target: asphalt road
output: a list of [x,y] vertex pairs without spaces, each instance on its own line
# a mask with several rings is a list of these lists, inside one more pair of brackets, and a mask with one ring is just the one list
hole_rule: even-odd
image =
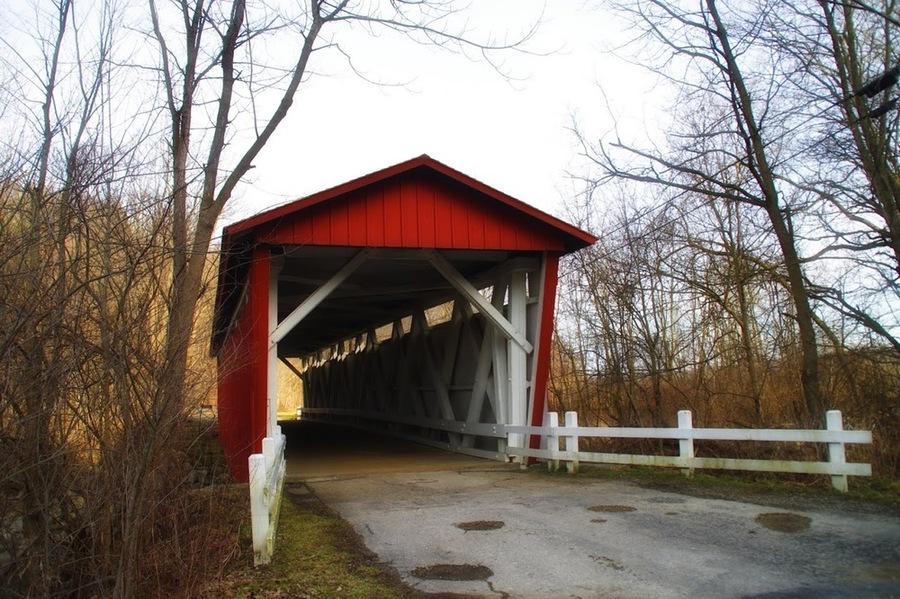
[[[443,597],[456,595],[521,598],[817,598],[900,598],[900,520],[898,516],[828,511],[794,511],[735,501],[706,499],[638,487],[624,482],[523,472],[483,461],[432,461],[431,453],[417,454],[415,445],[398,449],[393,441],[353,436],[363,453],[345,450],[342,472],[301,472],[301,456],[289,457],[289,471],[356,528],[369,548],[398,570],[410,586]],[[377,456],[379,449],[387,449],[389,468]],[[337,449],[342,445],[335,434],[328,434]],[[304,461],[316,461],[311,450]],[[395,457],[405,455],[407,467]]]

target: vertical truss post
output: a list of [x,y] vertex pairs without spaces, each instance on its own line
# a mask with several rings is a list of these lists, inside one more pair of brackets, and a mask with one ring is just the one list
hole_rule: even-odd
[[[510,424],[517,426],[527,426],[527,405],[528,401],[527,386],[527,354],[525,348],[511,339],[507,343],[507,354],[509,362],[509,378]],[[524,336],[526,328],[527,288],[525,271],[513,271],[510,276],[509,295],[509,320],[514,330]],[[524,448],[524,434],[510,434],[508,441],[510,447]]]

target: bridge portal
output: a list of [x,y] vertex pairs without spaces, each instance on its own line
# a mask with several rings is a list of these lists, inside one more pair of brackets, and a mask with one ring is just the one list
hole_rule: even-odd
[[559,258],[596,242],[595,237],[477,181],[429,157],[422,156],[230,225],[223,232],[212,344],[218,363],[218,406],[220,438],[235,480],[248,480],[248,455],[260,452],[262,440],[276,427],[276,363],[280,360],[304,380],[303,417],[375,430],[464,453],[506,461],[506,446],[523,447],[532,440],[498,431],[497,424],[542,425],[544,412]]

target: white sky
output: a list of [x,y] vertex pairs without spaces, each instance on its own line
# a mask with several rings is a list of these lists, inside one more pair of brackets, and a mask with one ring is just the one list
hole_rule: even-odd
[[[417,45],[400,35],[382,31],[377,37],[359,26],[334,31],[334,38],[369,80],[406,84],[401,86],[376,85],[355,74],[344,57],[335,51],[315,52],[308,69],[314,74],[300,86],[291,112],[261,154],[227,207],[220,226],[423,154],[427,155],[544,211],[561,216],[563,200],[580,191],[565,172],[584,172],[577,141],[570,128],[574,118],[592,140],[608,134],[615,124],[619,133],[641,139],[659,130],[660,95],[653,93],[653,79],[642,69],[619,60],[607,51],[630,36],[603,7],[603,0],[470,0],[473,6],[464,13],[473,27],[494,33],[495,38],[517,37],[543,15],[537,35],[524,47],[533,54],[511,51],[499,55],[513,79],[507,80],[483,60],[476,60],[431,46]],[[25,0],[0,0],[0,35],[35,35],[31,28],[53,28],[51,11]],[[135,0],[122,15],[138,24],[147,18],[145,2]],[[259,46],[262,52],[296,55],[296,37],[285,36],[291,47]],[[230,148],[238,153],[250,143],[239,136],[231,140]],[[143,51],[156,52],[152,43]]]
[[487,184],[547,212],[560,214],[564,196],[571,196],[574,188],[565,170],[579,170],[578,145],[568,128],[574,114],[594,139],[612,129],[609,108],[616,116],[620,130],[640,132],[655,125],[642,116],[653,112],[647,105],[651,83],[640,68],[625,64],[604,51],[621,36],[611,16],[578,0],[537,0],[483,0],[477,5],[482,12],[472,16],[501,34],[508,28],[513,35],[545,9],[538,37],[527,47],[550,55],[504,54],[512,73],[521,81],[507,81],[487,64],[387,35],[374,39],[364,30],[339,38],[359,69],[372,79],[411,83],[402,87],[376,86],[353,74],[339,59],[310,63],[318,74],[302,85],[290,115],[258,159],[245,184],[238,189],[224,224],[425,153]]

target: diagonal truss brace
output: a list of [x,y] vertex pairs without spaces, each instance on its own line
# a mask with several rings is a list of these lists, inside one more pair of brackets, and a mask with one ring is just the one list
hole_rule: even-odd
[[526,339],[525,335],[509,322],[498,309],[493,306],[476,288],[443,257],[435,251],[430,254],[428,259],[431,265],[437,270],[467,299],[476,306],[479,310],[499,331],[503,336],[519,345],[527,353],[531,353],[535,347]]
[[367,248],[360,251],[329,280],[311,294],[284,319],[275,328],[269,336],[270,347],[277,344],[295,327],[303,320],[356,270],[368,259],[371,250]]

